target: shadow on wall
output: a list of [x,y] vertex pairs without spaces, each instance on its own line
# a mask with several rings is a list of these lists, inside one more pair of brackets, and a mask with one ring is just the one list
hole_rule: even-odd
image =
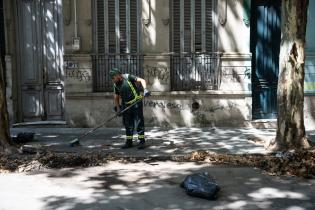
[[[149,98],[145,98],[144,103],[144,114],[146,126],[153,127],[157,126],[174,128],[183,126],[186,127],[233,126],[240,127],[247,126],[247,121],[250,117],[250,110],[251,104],[247,102],[244,98],[228,99],[209,99],[209,97],[195,95],[190,99],[184,98],[175,100],[170,96],[166,96],[166,99],[155,96]],[[67,122],[70,127],[82,127],[80,128],[95,127],[116,114],[112,111],[113,103],[111,99],[101,100],[95,100],[84,102],[77,104],[76,100],[68,100],[66,105],[67,115]],[[121,118],[115,118],[103,127],[121,127],[122,125]]]
[[[241,52],[242,49],[244,49],[244,46],[249,46],[249,39],[248,39],[246,43],[243,42],[238,39],[241,32],[237,30],[240,27],[234,27],[239,25],[244,26],[244,31],[246,28],[245,24],[243,21],[243,1],[221,1],[223,2],[227,2],[226,9],[225,13],[227,13],[228,22],[226,22],[222,25],[218,24],[217,30],[222,27],[223,28],[221,36],[218,36],[218,43],[221,48],[225,46],[232,52]],[[158,7],[165,6],[167,1],[154,1],[146,0],[144,5],[143,16],[146,17],[144,21],[143,32],[144,37],[143,41],[145,46],[149,46],[156,47],[159,39],[158,34],[159,31],[157,27],[158,25],[158,21],[164,21],[163,17],[161,20],[157,16],[156,8]],[[219,16],[218,12],[213,15],[218,18]],[[164,42],[167,40],[159,40]],[[150,30],[151,27],[154,30]],[[221,51],[223,49],[218,49]],[[144,49],[147,50],[151,49]]]
[[172,99],[167,100],[155,99],[147,99],[144,101],[145,121],[147,126],[153,126],[170,127],[175,128],[179,126],[192,127],[225,126],[245,126],[246,121],[250,116],[248,110],[251,104],[247,104],[244,98],[232,100],[228,99],[217,99],[211,100],[195,95],[193,99],[181,99],[176,100]]
[[[303,103],[307,103],[306,110],[304,108],[304,118],[307,117],[311,117],[310,121],[306,121],[309,123],[305,124],[306,129],[314,129],[315,117],[315,98],[314,96],[310,96],[306,98],[305,97],[305,102]],[[308,116],[305,116],[306,115]]]
[[[221,101],[216,96],[214,101],[205,100],[197,94],[190,99],[183,97],[176,100],[171,96],[169,99],[162,99],[159,97],[153,97],[148,99],[144,102],[145,112],[146,124],[150,126],[175,127],[180,126],[218,126],[223,125],[227,126],[231,125],[236,126],[244,126],[246,119],[250,119],[250,104],[245,102],[243,98],[227,100],[227,99]],[[226,45],[233,46],[226,48],[237,52],[244,48],[241,47],[247,44],[249,46],[249,39],[248,43],[244,43],[237,40],[238,32],[232,25],[237,25],[244,24],[242,20],[242,1],[233,1],[232,3],[228,2],[226,12],[229,12],[229,21],[234,23],[223,25],[225,35],[217,37],[220,46]],[[153,1],[152,1],[149,9],[143,11],[144,16],[150,17],[150,23],[149,27],[143,26],[144,45],[155,47],[158,41],[154,30],[150,31],[150,27],[156,27],[156,21],[158,21],[156,10],[155,11],[157,5],[152,5]],[[247,71],[248,67],[232,67],[226,66],[227,72],[224,76],[233,78],[233,84],[239,84],[237,88],[249,90],[252,89],[244,84],[244,78],[248,76]],[[199,103],[198,108],[194,108],[194,103]],[[178,94],[173,96],[178,98]]]
[[[197,94],[190,99],[186,98],[175,100],[173,98],[160,100],[160,98],[152,97],[145,102],[145,115],[147,124],[155,126],[155,125],[171,127],[182,126],[205,126],[232,125],[243,126],[244,121],[250,117],[251,104],[244,102],[244,98],[225,100],[218,99],[214,94],[214,101],[205,100]],[[246,27],[242,19],[242,1],[227,1],[228,22],[217,28],[222,28],[223,35],[218,37],[219,46],[230,46],[226,48],[237,52],[242,51],[244,45],[249,45],[249,39],[248,44],[238,40],[239,33],[236,29],[238,25],[244,24],[244,31]],[[150,0],[146,0],[145,4],[151,8],[142,11],[144,17],[149,17],[149,26],[143,26],[143,40],[144,46],[151,46],[155,48],[159,42],[158,31],[158,21],[161,21],[157,14],[156,8],[160,6],[156,4],[164,4],[168,1],[151,1],[151,4],[147,4]],[[88,127],[102,120],[89,110],[82,108],[82,114],[76,119],[74,118],[70,120],[71,124],[82,127]],[[233,78],[233,84],[238,86],[232,87],[249,90],[249,87],[244,88],[244,79],[246,75],[247,67],[244,67],[244,75],[242,70],[227,66],[226,69],[230,68],[224,76],[228,78]],[[194,109],[193,105],[197,100],[199,107]],[[150,29],[155,27],[155,31]],[[108,104],[112,102],[108,100]],[[219,14],[214,15],[219,16]]]
[[145,0],[143,5],[144,9],[143,11],[143,15],[145,18],[143,20],[142,32],[144,39],[143,38],[144,46],[148,46],[149,47],[143,50],[150,53],[156,49],[157,45],[158,39],[161,39],[158,28],[158,21],[160,21],[161,20],[157,18],[156,11],[157,7],[162,5],[157,5],[160,4],[164,5],[166,1],[157,1]]
[[[218,50],[225,52],[227,48],[227,50],[231,52],[244,52],[244,47],[246,50],[249,45],[249,31],[248,34],[248,41],[246,38],[247,36],[244,37],[246,26],[243,20],[243,1],[218,1],[218,10],[215,16],[219,19],[225,18],[227,20],[222,21],[222,25],[219,20],[217,30],[219,31],[218,38]],[[240,34],[244,34],[241,37]]]

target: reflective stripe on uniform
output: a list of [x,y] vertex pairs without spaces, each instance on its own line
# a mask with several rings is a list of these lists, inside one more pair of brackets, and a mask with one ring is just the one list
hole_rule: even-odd
[[133,139],[133,136],[126,136],[126,139]]
[[138,139],[144,139],[145,137],[145,135],[138,135]]
[[138,94],[133,86],[129,80],[127,80],[128,84],[130,87],[134,96],[134,99],[131,100],[125,103],[129,105],[134,103],[143,97],[140,95],[138,95]]

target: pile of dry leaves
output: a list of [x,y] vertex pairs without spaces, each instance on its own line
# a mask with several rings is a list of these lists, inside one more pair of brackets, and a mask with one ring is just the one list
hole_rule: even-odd
[[202,161],[209,162],[217,164],[227,164],[237,166],[241,166],[256,167],[261,169],[265,171],[271,175],[293,175],[308,178],[315,178],[315,151],[302,151],[282,153],[277,153],[265,155],[259,154],[244,154],[240,155],[228,154],[219,154],[211,152],[203,151],[197,151],[192,153],[191,153],[188,159],[192,161]]
[[103,158],[97,154],[85,154],[63,153],[57,153],[47,152],[47,153],[32,155],[21,155],[23,154],[5,155],[0,153],[0,172],[25,171],[29,171],[38,170],[46,168],[54,168],[77,167],[81,167],[96,166],[107,161],[107,158]]
[[261,169],[272,175],[293,175],[308,178],[315,178],[315,151],[305,151],[282,153],[277,153],[265,155],[259,154],[244,154],[240,155],[230,154],[220,154],[207,151],[196,151],[184,156],[154,157],[140,157],[136,158],[128,157],[120,157],[112,154],[96,153],[74,154],[76,153],[56,153],[48,152],[40,154],[32,155],[14,154],[16,155],[5,155],[0,153],[0,172],[20,171],[18,172],[40,170],[48,168],[81,167],[97,166],[112,160],[116,160],[126,162],[150,161],[152,162],[169,160],[182,162],[193,161],[215,164],[224,164],[236,166],[256,167]]

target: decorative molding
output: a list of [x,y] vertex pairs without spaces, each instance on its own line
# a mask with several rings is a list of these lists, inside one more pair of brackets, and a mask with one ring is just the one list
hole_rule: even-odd
[[146,9],[146,11],[148,14],[143,16],[146,16],[143,18],[142,19],[143,26],[144,24],[147,28],[151,23],[151,11],[152,13],[151,9],[152,11],[151,4],[151,0],[146,0],[143,2],[147,2],[143,5],[143,9]]
[[162,18],[161,20],[164,25],[168,25],[170,21],[170,19],[168,18]]
[[166,54],[168,55],[158,54],[146,54],[148,55],[144,55],[144,60],[168,60],[170,57],[170,55]]
[[64,54],[64,60],[73,60],[88,61],[92,61],[92,57],[91,59],[92,54]]
[[63,0],[63,21],[65,25],[70,25],[71,21],[71,1],[69,0]]
[[219,22],[222,26],[223,25],[226,23],[227,19],[227,0],[219,0],[218,3],[218,10]]
[[251,60],[252,58],[252,54],[250,53],[240,53],[234,52],[236,53],[223,53],[221,57],[222,60],[229,59],[247,59]]
[[[250,91],[216,91],[211,90],[207,91],[166,91],[168,92],[162,91],[151,92],[152,94],[151,98],[164,97],[168,97],[168,96],[173,98],[175,97],[182,98],[186,99],[194,97],[210,96],[214,98],[221,98],[226,97],[233,98],[237,98],[252,97],[252,92]],[[82,93],[79,92],[75,93],[73,92],[69,93],[70,92],[66,93],[66,99],[80,100],[108,100],[106,99],[112,100],[113,93],[111,92],[100,92]]]
[[308,58],[314,58],[315,56],[315,52],[313,51],[311,51],[307,52],[309,51],[305,51],[305,57]]

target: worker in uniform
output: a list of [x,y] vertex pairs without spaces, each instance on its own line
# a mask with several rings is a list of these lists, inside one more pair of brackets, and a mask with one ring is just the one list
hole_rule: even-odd
[[[145,132],[143,112],[143,106],[142,97],[145,97],[150,96],[150,92],[146,87],[146,81],[139,77],[133,75],[127,74],[122,74],[119,69],[115,68],[110,70],[109,74],[114,84],[114,98],[115,110],[119,116],[120,111],[132,105],[131,108],[122,113],[123,123],[125,127],[126,133],[126,141],[122,148],[124,149],[133,147],[133,137],[134,129],[137,128],[138,140],[139,140],[138,149],[145,149]],[[143,96],[140,93],[141,86],[143,89]]]

